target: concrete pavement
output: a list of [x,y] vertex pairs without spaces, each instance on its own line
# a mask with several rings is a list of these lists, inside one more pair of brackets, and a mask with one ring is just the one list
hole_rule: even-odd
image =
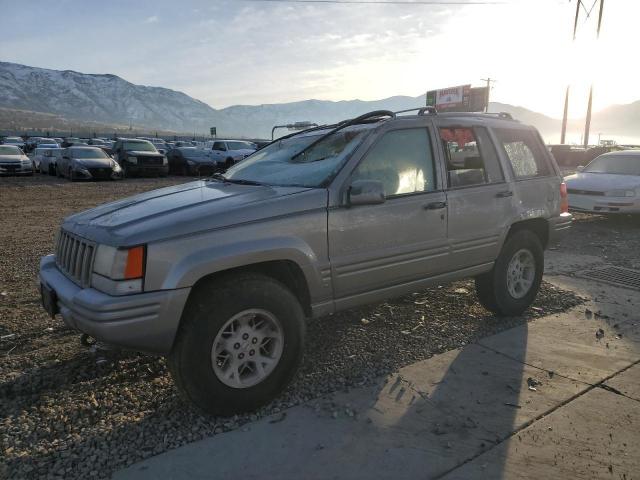
[[164,478],[168,479],[205,478],[437,478],[458,479],[481,478],[639,478],[640,467],[640,333],[639,292],[576,278],[574,272],[602,262],[591,257],[562,258],[550,252],[546,279],[591,299],[587,304],[564,314],[547,316],[464,347],[406,367],[372,387],[358,389],[289,409],[287,415],[263,420],[159,455],[116,473],[118,479]]

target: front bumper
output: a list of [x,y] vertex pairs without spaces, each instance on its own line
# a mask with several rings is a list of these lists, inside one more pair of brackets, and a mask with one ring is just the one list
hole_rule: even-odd
[[613,197],[575,194],[569,194],[569,207],[571,210],[591,213],[632,213],[640,213],[640,200],[636,197]]
[[81,169],[74,168],[73,171],[77,179],[92,180],[115,180],[123,178],[122,171],[117,172],[111,168],[98,168],[89,167]]
[[34,171],[32,164],[30,166],[14,163],[0,163],[0,175],[32,175]]
[[42,257],[40,264],[40,282],[56,292],[57,305],[63,320],[67,325],[79,331],[90,335],[100,341],[129,349],[156,354],[168,354],[172,347],[183,310],[191,289],[164,290],[124,296],[110,296],[92,288],[83,289],[71,281],[57,269],[53,255]]
[[573,221],[573,215],[570,213],[561,213],[558,217],[554,217],[550,218],[548,222],[549,228],[548,241],[548,245],[554,245],[558,243],[565,237],[569,230]]

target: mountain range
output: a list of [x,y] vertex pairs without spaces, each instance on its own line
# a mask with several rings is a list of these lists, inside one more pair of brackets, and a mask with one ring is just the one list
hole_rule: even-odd
[[[60,71],[33,67],[0,61],[0,108],[4,109],[4,115],[0,116],[1,128],[9,128],[3,118],[14,117],[11,126],[16,127],[16,117],[22,123],[30,122],[28,112],[33,112],[32,117],[42,120],[44,113],[51,119],[51,130],[59,123],[83,122],[113,127],[122,130],[124,126],[178,132],[208,132],[211,126],[215,126],[219,136],[251,137],[270,138],[272,126],[301,121],[311,121],[319,124],[331,123],[377,109],[399,110],[423,106],[425,97],[397,96],[375,101],[350,100],[340,101],[309,100],[276,104],[230,106],[222,109],[216,109],[181,92],[165,88],[136,85],[112,74],[85,74],[69,70]],[[593,115],[592,132],[606,132],[640,141],[640,101],[631,104],[612,106]],[[523,122],[536,126],[547,141],[557,141],[561,121],[521,107],[492,102],[489,111],[505,111]],[[578,132],[582,129],[582,121],[570,121],[569,131]],[[8,113],[19,110],[23,113],[12,115]],[[21,128],[33,127],[23,123]]]

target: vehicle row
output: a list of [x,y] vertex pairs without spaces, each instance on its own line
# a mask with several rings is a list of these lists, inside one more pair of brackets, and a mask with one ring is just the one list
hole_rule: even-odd
[[120,138],[113,142],[99,138],[85,139],[70,137],[63,139],[37,137],[37,142],[26,157],[24,142],[20,137],[6,137],[3,143],[7,155],[21,159],[18,168],[10,161],[13,166],[1,169],[0,173],[30,175],[35,172],[69,178],[73,180],[112,179],[135,176],[165,176],[170,174],[202,176],[225,170],[256,151],[257,146],[250,142],[235,140],[218,140],[207,142],[177,141],[169,142],[159,139],[137,138]]

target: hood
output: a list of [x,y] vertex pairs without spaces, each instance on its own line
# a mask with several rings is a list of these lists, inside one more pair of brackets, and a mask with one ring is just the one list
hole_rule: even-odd
[[135,156],[143,156],[141,157],[148,156],[163,156],[163,154],[159,152],[139,151],[135,151],[131,150],[126,152],[128,155]]
[[97,207],[66,218],[63,224],[63,228],[91,240],[115,246],[128,246],[152,242],[208,230],[222,228],[243,223],[263,220],[271,217],[291,214],[326,207],[328,198],[326,189],[311,189],[299,187],[280,187],[239,185],[214,181],[201,180],[180,185],[155,190]]
[[634,189],[640,187],[640,176],[597,173],[580,172],[569,176],[564,179],[568,189],[574,189],[596,191],[604,192],[617,189]]
[[102,159],[73,159],[74,163],[82,166],[88,168],[99,168],[112,167],[112,160],[107,158]]
[[0,162],[5,163],[20,163],[21,161],[28,160],[28,157],[24,155],[0,155]]

